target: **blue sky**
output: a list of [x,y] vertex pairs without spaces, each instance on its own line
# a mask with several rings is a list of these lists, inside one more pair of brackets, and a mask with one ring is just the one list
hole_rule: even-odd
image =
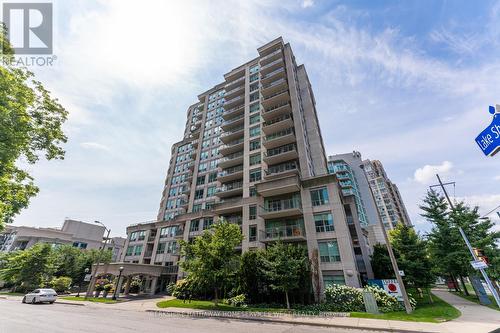
[[458,182],[451,194],[472,204],[479,204],[484,214],[500,203],[500,157],[484,158],[473,140],[491,121],[487,106],[500,102],[500,1],[321,1],[317,0],[283,1],[69,1],[55,1],[55,53],[58,57],[55,67],[35,68],[37,75],[71,113],[65,128],[69,138],[65,161],[42,162],[29,168],[41,190],[30,206],[14,222],[18,225],[59,226],[66,217],[87,221],[99,220],[110,226],[116,235],[124,235],[127,224],[155,219],[172,144],[182,137],[187,107],[196,101],[197,95],[223,80],[223,74],[257,55],[256,48],[279,36],[290,42],[299,63],[305,63],[312,84],[327,152],[331,154],[359,150],[365,158],[381,159],[392,181],[398,184],[414,224],[424,233],[429,227],[419,216],[418,206],[437,170],[446,179]]

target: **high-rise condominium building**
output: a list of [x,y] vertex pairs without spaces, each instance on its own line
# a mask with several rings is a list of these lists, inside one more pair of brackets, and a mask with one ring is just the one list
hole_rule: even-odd
[[383,166],[381,162],[377,160],[365,160],[363,163],[364,167],[369,183],[374,195],[376,204],[378,208],[383,224],[387,230],[392,230],[399,222],[407,225],[411,225],[410,219],[397,186],[388,178]]
[[[343,283],[353,286],[360,286],[370,270],[368,261],[359,260],[356,255],[362,251],[353,246],[364,235],[360,232],[355,240],[350,233],[350,225],[359,224],[355,204],[345,206],[335,175],[329,174],[311,86],[304,65],[297,65],[290,45],[279,38],[259,48],[258,57],[224,74],[224,81],[198,96],[197,101],[188,108],[183,138],[172,146],[170,163],[156,221],[128,226],[127,231],[128,236],[123,257],[124,276],[143,273],[146,278],[144,290],[154,293],[184,274],[179,269],[179,239],[189,240],[206,230],[220,217],[240,225],[244,239],[238,251],[246,251],[265,247],[278,240],[306,245],[310,258],[317,258],[321,288],[330,283]],[[112,264],[106,270],[116,272]]]

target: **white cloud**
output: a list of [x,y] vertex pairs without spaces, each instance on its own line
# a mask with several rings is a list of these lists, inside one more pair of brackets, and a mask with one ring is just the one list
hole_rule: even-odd
[[[480,214],[486,214],[500,205],[500,194],[483,194],[479,195],[473,195],[461,197],[456,197],[457,201],[463,201],[471,206],[478,206]],[[489,213],[488,217],[493,219],[497,219],[496,211]],[[500,208],[497,209],[500,211]]]
[[314,0],[303,0],[302,5],[303,8],[308,8],[314,6]]
[[440,174],[440,176],[449,175],[453,167],[452,163],[448,161],[444,161],[439,165],[426,165],[421,168],[417,169],[414,174],[414,180],[420,183],[424,184],[428,184],[436,179],[436,174]]
[[108,146],[95,142],[84,142],[80,143],[80,146],[86,149],[94,149],[99,150],[110,151],[110,149]]
[[498,181],[500,181],[500,175],[496,176],[493,178]]

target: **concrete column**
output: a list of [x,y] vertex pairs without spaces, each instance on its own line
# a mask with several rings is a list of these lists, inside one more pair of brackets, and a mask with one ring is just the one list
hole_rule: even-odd
[[117,293],[116,291],[117,296],[119,296],[121,292],[123,282],[125,277],[123,276],[121,276],[117,282]]
[[150,294],[150,295],[154,295],[156,291],[157,281],[158,283],[158,277],[152,277],[151,283]]
[[131,275],[126,277],[126,282],[125,286],[124,295],[129,295],[129,291],[132,279]]

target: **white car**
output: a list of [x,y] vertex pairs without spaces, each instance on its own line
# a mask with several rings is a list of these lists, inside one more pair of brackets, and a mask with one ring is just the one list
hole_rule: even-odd
[[57,293],[52,289],[37,289],[27,294],[23,297],[22,303],[29,303],[33,304],[47,302],[51,304],[55,302],[57,298]]

